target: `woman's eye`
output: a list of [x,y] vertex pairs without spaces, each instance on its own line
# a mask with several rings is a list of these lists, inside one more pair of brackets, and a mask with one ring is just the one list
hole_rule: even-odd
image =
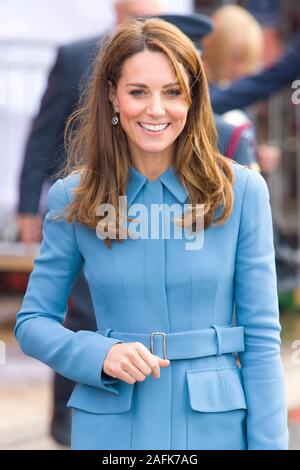
[[143,95],[144,94],[144,90],[132,90],[130,93],[131,95],[136,96],[138,97]]
[[182,93],[180,89],[171,89],[167,91],[167,94],[172,97],[180,96]]
[[[182,95],[182,93],[180,89],[171,89],[166,91],[166,94],[171,97],[176,97]],[[136,97],[140,97],[144,96],[146,92],[143,90],[133,90],[129,92],[131,95]]]

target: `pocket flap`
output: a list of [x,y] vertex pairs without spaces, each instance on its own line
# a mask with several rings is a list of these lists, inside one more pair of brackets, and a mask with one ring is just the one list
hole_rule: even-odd
[[77,408],[91,413],[100,414],[120,413],[128,411],[131,406],[132,395],[134,384],[129,384],[123,380],[119,380],[113,384],[113,388],[119,393],[115,393],[87,385],[79,383],[76,385],[67,404],[68,407]]
[[240,369],[233,367],[220,369],[207,369],[187,370],[187,376],[190,404],[192,408],[197,411],[208,412],[223,412],[238,409],[247,409],[245,396],[241,380]]

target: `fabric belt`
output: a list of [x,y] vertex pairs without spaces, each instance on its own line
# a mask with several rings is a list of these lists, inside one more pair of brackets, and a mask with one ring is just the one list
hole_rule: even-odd
[[221,326],[213,325],[210,327],[212,328],[171,333],[155,332],[149,334],[120,332],[114,330],[109,328],[102,331],[98,331],[99,334],[113,338],[118,339],[123,342],[142,342],[152,353],[171,360],[193,358],[244,351],[244,327]]

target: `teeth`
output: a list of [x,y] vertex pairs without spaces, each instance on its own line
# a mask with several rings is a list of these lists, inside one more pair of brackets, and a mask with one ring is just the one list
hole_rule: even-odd
[[154,131],[162,131],[166,129],[168,125],[168,124],[155,125],[145,124],[140,123],[141,127],[142,127],[147,130]]

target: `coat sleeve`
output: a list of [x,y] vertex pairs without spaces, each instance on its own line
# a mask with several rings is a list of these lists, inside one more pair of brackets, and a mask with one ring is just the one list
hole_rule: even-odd
[[77,246],[74,224],[67,223],[63,217],[54,221],[53,216],[61,212],[68,202],[63,180],[59,179],[50,189],[48,193],[47,204],[48,211],[44,220],[43,229],[43,238],[39,255],[34,261],[34,266],[20,310],[17,314],[15,333],[17,339],[23,352],[43,362],[65,377],[78,382],[110,391],[114,393],[118,393],[110,384],[119,380],[108,376],[102,372],[102,367],[109,349],[116,343],[121,341],[101,335],[95,332],[81,330],[76,333],[66,328],[62,324],[65,318],[69,293],[82,264],[82,256]]
[[244,327],[245,337],[245,351],[239,354],[241,365],[241,370],[248,411],[247,420],[248,449],[288,449],[287,413],[283,372],[280,355],[280,328],[276,279],[271,210],[269,202],[269,194],[267,186],[261,175],[255,171],[249,170],[249,174],[244,195],[237,246],[235,278],[235,304],[237,324]]

